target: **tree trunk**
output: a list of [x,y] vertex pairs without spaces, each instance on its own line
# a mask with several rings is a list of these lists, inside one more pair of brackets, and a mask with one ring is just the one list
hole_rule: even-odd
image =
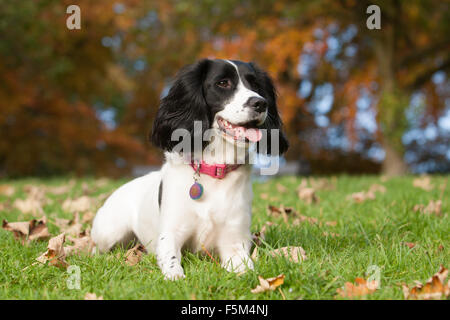
[[[385,152],[385,158],[382,165],[382,169],[381,174],[389,176],[396,176],[408,173],[408,168],[403,159],[403,152],[400,151],[401,147],[401,138],[396,134],[398,130],[404,130],[400,124],[398,117],[403,117],[403,107],[399,108],[396,106],[394,116],[382,108],[388,108],[392,109],[393,105],[383,105],[386,101],[381,98],[378,111],[382,128],[383,126],[381,144]],[[378,70],[381,81],[381,97],[395,97],[398,95],[394,68],[395,62],[395,25],[385,25],[381,38],[375,39],[375,53],[378,64]]]
[[397,176],[406,174],[408,172],[408,168],[403,159],[402,155],[385,139],[382,143],[383,148],[385,152],[385,158],[382,165],[381,174],[388,176]]

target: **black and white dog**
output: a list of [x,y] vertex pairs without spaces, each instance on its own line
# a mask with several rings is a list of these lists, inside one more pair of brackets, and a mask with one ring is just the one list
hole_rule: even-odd
[[[166,161],[159,172],[152,172],[123,185],[110,196],[99,210],[94,220],[91,234],[98,250],[102,252],[107,251],[117,244],[123,244],[137,238],[149,252],[156,253],[158,264],[167,280],[185,277],[181,262],[181,253],[183,249],[198,251],[204,248],[218,253],[223,267],[230,271],[239,272],[254,266],[249,256],[251,242],[250,228],[252,199],[251,166],[248,162],[250,153],[261,152],[274,156],[284,153],[288,147],[288,143],[282,131],[282,123],[277,110],[275,89],[269,76],[254,64],[237,61],[205,59],[184,68],[178,73],[168,95],[162,99],[155,120],[151,138],[154,144],[165,151]],[[177,130],[198,146],[194,140],[208,131],[210,135],[206,142],[202,140],[199,150],[176,150],[178,141],[174,137]],[[263,135],[269,143],[263,146],[261,142]],[[244,161],[239,162],[239,155],[243,155]]]

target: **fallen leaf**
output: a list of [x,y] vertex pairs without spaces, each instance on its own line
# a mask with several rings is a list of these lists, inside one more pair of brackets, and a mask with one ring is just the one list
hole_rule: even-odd
[[422,176],[424,177],[417,178],[413,180],[413,186],[419,188],[420,188],[426,191],[430,191],[434,188],[432,184],[431,183],[431,178],[428,176]]
[[66,256],[83,254],[90,255],[95,245],[93,241],[89,235],[88,235],[78,238],[70,237],[72,236],[67,236],[67,240],[71,241],[74,245],[64,247],[64,249]]
[[36,259],[39,262],[43,264],[47,264],[61,268],[67,268],[68,264],[65,260],[66,254],[63,246],[65,241],[65,234],[63,233],[59,235],[50,239],[48,246],[48,250]]
[[382,185],[376,184],[372,184],[369,188],[368,192],[373,192],[373,193],[377,192],[384,193],[386,192],[386,187]]
[[298,263],[307,259],[306,253],[302,247],[296,246],[297,247],[290,246],[286,246],[288,247],[284,247],[271,251],[270,254],[274,257],[283,257],[294,263]]
[[82,223],[89,223],[94,219],[95,215],[95,213],[91,211],[88,211],[84,213],[82,217]]
[[276,277],[265,279],[261,276],[258,276],[258,277],[260,284],[255,288],[251,290],[251,293],[255,293],[254,294],[263,292],[268,291],[274,291],[277,287],[281,286],[284,282],[285,274],[281,274]]
[[9,197],[13,196],[15,192],[15,188],[13,186],[4,184],[6,185],[0,185],[0,194],[5,196]]
[[41,201],[30,197],[29,197],[25,199],[16,199],[13,204],[14,207],[19,210],[23,213],[30,213],[33,215],[40,215],[44,214]]
[[314,188],[300,187],[298,189],[298,195],[299,199],[307,203],[308,204],[318,203],[319,201],[319,197],[315,194],[315,190]]
[[64,211],[75,213],[76,212],[83,212],[88,211],[93,209],[94,204],[94,200],[91,198],[87,196],[82,196],[74,200],[72,199],[66,199],[63,204],[62,207]]
[[28,243],[34,240],[41,240],[46,239],[50,237],[50,233],[48,232],[47,223],[45,215],[43,218],[38,220],[34,219],[30,221],[22,222],[13,222],[9,223],[5,220],[3,220],[2,227],[5,230],[13,232],[15,239],[21,240],[22,244]]
[[255,244],[256,246],[260,246],[261,242],[261,241],[265,240],[265,234],[267,230],[267,227],[273,225],[273,222],[267,221],[263,226],[260,231],[256,232],[252,234],[252,240]]
[[425,285],[417,281],[417,285],[410,289],[410,288],[403,283],[402,287],[405,299],[422,300],[432,300],[444,298],[448,298],[450,293],[450,279],[446,284],[445,281],[448,275],[448,269],[441,266],[438,272],[433,275],[430,279],[428,279]]
[[416,212],[420,212],[426,214],[433,214],[439,216],[441,215],[442,201],[440,200],[435,201],[431,200],[430,200],[427,206],[425,206],[422,204],[418,204],[414,206],[413,211]]
[[86,293],[86,296],[85,294],[84,300],[103,300],[103,296],[96,297],[98,296],[94,293]]
[[261,199],[266,200],[270,197],[269,196],[267,193],[261,193],[260,196]]
[[367,191],[369,192],[362,191],[360,192],[358,192],[354,193],[347,197],[347,200],[353,200],[357,203],[361,203],[367,200],[371,200],[375,199],[375,193],[373,192]]
[[142,256],[146,251],[145,247],[141,244],[139,244],[134,247],[130,249],[126,252],[125,258],[125,263],[129,266],[133,266],[137,264],[138,264],[142,257]]
[[403,242],[403,244],[411,249],[415,247],[416,245],[415,243],[409,242]]
[[337,288],[337,292],[339,296],[349,298],[357,297],[370,294],[374,292],[379,287],[379,283],[375,280],[367,282],[364,278],[355,278],[356,285],[352,283],[348,282],[345,283],[343,288]]

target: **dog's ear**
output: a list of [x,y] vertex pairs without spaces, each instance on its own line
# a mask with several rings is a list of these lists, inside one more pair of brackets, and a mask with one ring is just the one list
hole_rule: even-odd
[[[167,151],[171,151],[174,146],[180,141],[172,141],[171,137],[174,130],[179,129],[185,129],[190,133],[191,141],[191,146],[193,146],[194,136],[203,135],[203,132],[209,128],[210,124],[209,115],[210,111],[206,103],[203,92],[203,82],[210,64],[212,60],[204,59],[183,68],[178,72],[170,89],[166,97],[162,99],[154,122],[151,137],[153,144]],[[202,132],[194,132],[194,121],[201,121]]]
[[[288,150],[289,144],[287,139],[283,131],[283,124],[278,112],[277,103],[277,95],[271,77],[254,63],[252,61],[250,64],[255,71],[258,83],[260,87],[258,93],[264,97],[268,103],[268,112],[266,120],[259,128],[267,130],[262,131],[267,133],[267,138],[262,140],[267,143],[258,143],[257,147],[258,153],[261,153],[274,156],[283,154]],[[278,130],[278,151],[274,150],[271,142],[272,130]]]

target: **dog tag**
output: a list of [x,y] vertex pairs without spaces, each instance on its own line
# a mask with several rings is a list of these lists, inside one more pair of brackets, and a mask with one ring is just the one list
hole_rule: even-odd
[[203,192],[203,187],[200,183],[196,182],[190,187],[189,194],[192,200],[197,200],[202,196]]

